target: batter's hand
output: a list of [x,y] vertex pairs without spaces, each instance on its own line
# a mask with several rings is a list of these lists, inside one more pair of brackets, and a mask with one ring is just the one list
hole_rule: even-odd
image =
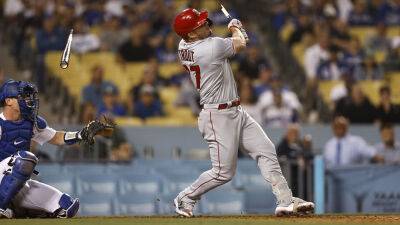
[[249,38],[246,31],[243,26],[241,22],[237,19],[232,19],[228,25],[228,29],[232,32],[234,32],[232,28],[234,28],[234,27],[239,29],[243,35],[247,44],[249,42]]
[[229,31],[232,27],[237,27],[235,28],[241,29],[243,28],[242,23],[237,19],[233,19],[229,22],[228,27]]

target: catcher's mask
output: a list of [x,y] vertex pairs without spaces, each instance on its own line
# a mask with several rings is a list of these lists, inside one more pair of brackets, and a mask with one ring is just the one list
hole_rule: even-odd
[[6,81],[1,88],[0,101],[4,102],[6,98],[17,98],[19,106],[21,115],[24,119],[27,119],[33,122],[37,128],[37,118],[39,107],[38,91],[35,85],[31,83],[24,81],[16,81],[11,79]]

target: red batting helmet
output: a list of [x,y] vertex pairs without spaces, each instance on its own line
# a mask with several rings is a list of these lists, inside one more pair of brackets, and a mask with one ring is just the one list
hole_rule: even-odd
[[209,22],[211,26],[211,20],[208,19],[208,12],[204,10],[204,11],[199,12],[195,9],[191,8],[189,8],[184,10],[175,17],[174,24],[174,29],[177,34],[182,37],[187,36],[187,34],[199,27],[203,25],[205,22]]

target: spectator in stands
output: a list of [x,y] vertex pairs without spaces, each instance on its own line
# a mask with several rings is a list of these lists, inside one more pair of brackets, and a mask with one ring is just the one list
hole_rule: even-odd
[[239,66],[239,73],[253,80],[257,79],[257,77],[261,70],[269,68],[269,65],[265,58],[261,54],[259,46],[254,45],[249,47],[246,50],[246,57],[242,60],[240,61]]
[[355,38],[353,38],[350,43],[346,50],[343,54],[343,61],[348,67],[352,69],[354,78],[357,80],[361,79],[362,81],[363,75],[360,71],[362,71],[362,64],[365,58],[365,54],[364,50],[363,50],[359,39]]
[[300,126],[297,124],[289,124],[287,128],[286,133],[284,137],[280,142],[278,145],[277,149],[277,153],[279,157],[284,155],[287,159],[296,160],[300,158],[311,159],[312,159],[313,155],[312,150],[305,144],[305,140],[302,140],[300,136]]
[[367,1],[363,0],[355,0],[354,2],[354,6],[351,12],[350,13],[348,20],[348,23],[353,26],[356,25],[373,25],[374,23],[373,17],[368,13],[367,8]]
[[308,82],[311,83],[316,79],[318,67],[321,61],[325,61],[329,59],[329,54],[328,50],[330,43],[329,38],[329,34],[324,32],[323,32],[317,37],[319,42],[315,44],[305,50],[304,61],[305,59],[304,64]]
[[141,88],[145,85],[149,85],[156,89],[156,91],[155,95],[156,99],[159,99],[159,96],[158,91],[161,86],[161,81],[159,81],[158,76],[158,70],[151,65],[152,64],[147,64],[149,65],[146,65],[143,71],[141,82],[130,90],[130,96],[133,101],[133,102],[138,100],[140,95],[139,94],[141,90]]
[[103,22],[104,12],[104,8],[103,4],[105,4],[101,1],[90,1],[85,3],[86,8],[84,10],[82,17],[85,21],[85,22],[91,26],[99,24]]
[[95,65],[91,70],[91,82],[83,88],[82,93],[82,103],[86,103],[88,102],[92,103],[95,107],[100,107],[102,104],[102,95],[106,87],[111,86],[115,86],[114,84],[108,81],[104,81],[103,79],[104,75],[104,69],[103,67],[99,65]]
[[[108,157],[107,159],[114,162],[130,162],[135,156],[135,151],[133,147],[128,141],[126,137],[126,135],[123,129],[118,126],[116,126],[112,135],[110,139],[112,144],[111,145],[111,152],[108,153]],[[107,118],[111,120],[111,122],[115,123],[115,122],[112,116]]]
[[177,58],[177,49],[176,45],[177,41],[176,35],[172,32],[170,32],[166,37],[162,46],[157,49],[156,52],[157,58],[159,62],[163,63],[176,62]]
[[73,41],[71,45],[71,50],[76,53],[81,54],[83,54],[92,51],[98,50],[100,47],[100,41],[96,34],[90,33],[89,34],[88,28],[83,19],[79,18],[77,18],[74,23],[74,32]]
[[139,97],[139,98],[134,104],[134,116],[141,117],[139,118],[145,119],[151,117],[163,116],[164,114],[160,100],[159,100],[155,97],[156,95],[156,91],[154,87],[150,85],[143,85],[140,90]]
[[353,135],[348,133],[348,122],[346,118],[340,116],[335,118],[332,123],[332,130],[334,135],[325,145],[323,152],[325,163],[327,168],[360,164],[379,161],[379,157],[375,154],[375,150],[370,146],[366,142],[362,137]]
[[400,33],[399,31],[399,35],[393,38],[391,44],[391,48],[385,60],[387,65],[388,70],[399,71],[400,71]]
[[380,129],[381,143],[379,143],[375,145],[376,153],[380,156],[382,157],[384,163],[387,164],[399,164],[400,162],[400,143],[395,140],[395,131],[393,125],[389,123],[382,123],[380,127]]
[[346,48],[349,45],[351,38],[348,27],[346,23],[346,22],[339,18],[337,18],[332,22],[332,26],[330,30],[330,36],[332,44],[332,47],[336,50],[342,50]]
[[299,170],[303,172],[303,176],[307,175],[305,172],[305,167],[313,158],[312,148],[309,144],[309,136],[305,136],[303,140],[300,136],[300,128],[298,124],[290,124],[287,129],[285,135],[278,145],[277,149],[277,153],[279,160],[283,163],[287,163],[287,166],[289,166],[291,176],[289,180],[291,181],[291,187],[294,193],[300,194],[298,189],[299,185],[301,185],[298,181]]
[[270,68],[266,68],[262,70],[261,70],[259,74],[258,73],[258,78],[254,83],[254,94],[255,100],[257,100],[261,94],[271,89],[271,83],[273,75],[272,71]]
[[367,55],[362,62],[360,67],[357,67],[357,68],[354,73],[354,76],[356,80],[379,80],[383,79],[384,73],[384,72],[383,68],[381,64],[377,63],[373,55]]
[[50,16],[43,20],[43,25],[36,33],[36,37],[35,37],[37,49],[39,54],[44,55],[46,52],[51,51],[63,50],[64,49],[67,37],[67,33],[57,25],[56,17],[52,16]]
[[56,25],[56,18],[53,16],[47,18],[43,20],[43,27],[39,28],[36,32],[36,36],[35,36],[37,52],[35,65],[34,70],[35,80],[38,86],[39,91],[44,90],[45,76],[45,64],[44,59],[45,55],[48,51],[63,50],[67,38],[67,34],[64,29]]
[[142,23],[132,27],[130,39],[123,43],[119,48],[118,52],[120,59],[124,62],[132,62],[145,61],[149,59],[154,56],[154,51],[146,41],[146,35],[147,31],[146,24]]
[[372,105],[367,96],[366,97],[359,85],[354,85],[351,90],[351,94],[338,100],[335,106],[335,116],[343,116],[348,119],[352,123],[372,123],[376,120],[375,109],[373,105]]
[[373,1],[369,1],[369,6],[368,11],[369,9],[369,14],[373,16],[374,21],[378,22],[386,22],[386,18],[390,10],[390,6],[388,3],[388,1],[382,0],[371,0]]
[[240,101],[242,106],[252,117],[256,121],[261,124],[262,122],[261,115],[261,111],[259,107],[260,106],[256,104],[256,98],[250,79],[241,79],[241,81],[239,87],[239,91]]
[[298,114],[296,110],[289,104],[284,101],[282,95],[283,95],[282,90],[278,89],[272,89],[272,103],[269,105],[264,106],[266,107],[261,108],[261,113],[263,124],[268,127],[287,127],[290,123],[298,122]]
[[95,119],[96,119],[97,111],[96,107],[90,102],[86,102],[81,105],[79,117],[79,123],[82,124],[86,124],[89,120],[89,122]]
[[99,35],[100,37],[101,45],[101,49],[104,50],[108,51],[117,52],[119,46],[121,46],[125,40],[129,39],[129,30],[124,27],[121,26],[121,22],[119,18],[115,16],[113,16],[108,19],[104,22],[104,27]]
[[382,51],[387,53],[390,49],[391,40],[390,39],[387,35],[387,28],[384,22],[379,22],[375,27],[375,32],[372,36],[367,39],[366,44],[365,46],[368,54],[373,55],[377,52]]
[[184,78],[180,80],[180,88],[178,96],[174,103],[177,106],[188,106],[191,108],[192,114],[196,116],[200,113],[201,109],[199,103],[200,98],[199,93],[195,88],[188,74],[185,71],[185,77],[182,77]]
[[312,34],[313,31],[312,20],[307,12],[303,12],[305,13],[300,14],[297,19],[295,25],[295,29],[291,34],[289,37],[288,42],[289,47],[291,47],[296,44],[302,40],[304,34]]
[[393,104],[391,98],[391,91],[389,86],[382,86],[379,91],[380,97],[380,101],[376,112],[377,116],[377,120],[382,123],[400,123],[400,105],[396,104]]
[[259,96],[257,104],[258,104],[260,108],[264,109],[272,105],[274,100],[274,93],[273,95],[274,90],[277,91],[281,92],[283,103],[283,104],[288,106],[293,109],[299,112],[302,110],[302,106],[298,99],[297,95],[292,91],[283,86],[283,85],[282,81],[280,77],[276,75],[275,75],[271,77],[271,88],[266,91]]
[[392,0],[394,1],[390,1],[390,6],[388,11],[386,15],[386,22],[391,25],[400,25],[400,1],[398,0]]
[[112,117],[119,116],[123,116],[127,115],[125,107],[119,102],[119,96],[118,89],[113,85],[109,85],[104,88],[103,93],[102,100],[102,104],[99,106],[97,115],[111,115]]
[[354,84],[355,84],[354,77],[353,77],[351,69],[344,67],[342,71],[341,70],[341,75],[340,77],[343,82],[333,87],[330,93],[330,100],[334,103],[335,103],[340,99],[345,97],[348,96],[348,93],[351,93],[351,90]]
[[329,53],[329,57],[328,60],[321,60],[318,66],[316,75],[318,80],[339,80],[341,76],[342,72],[346,66],[345,64],[338,59],[338,53],[336,49],[330,49]]

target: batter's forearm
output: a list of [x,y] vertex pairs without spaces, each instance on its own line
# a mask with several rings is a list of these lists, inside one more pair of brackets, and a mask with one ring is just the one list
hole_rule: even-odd
[[246,48],[246,40],[244,36],[240,30],[236,27],[233,27],[229,30],[231,30],[232,34],[233,45],[236,53],[237,53],[241,51]]

